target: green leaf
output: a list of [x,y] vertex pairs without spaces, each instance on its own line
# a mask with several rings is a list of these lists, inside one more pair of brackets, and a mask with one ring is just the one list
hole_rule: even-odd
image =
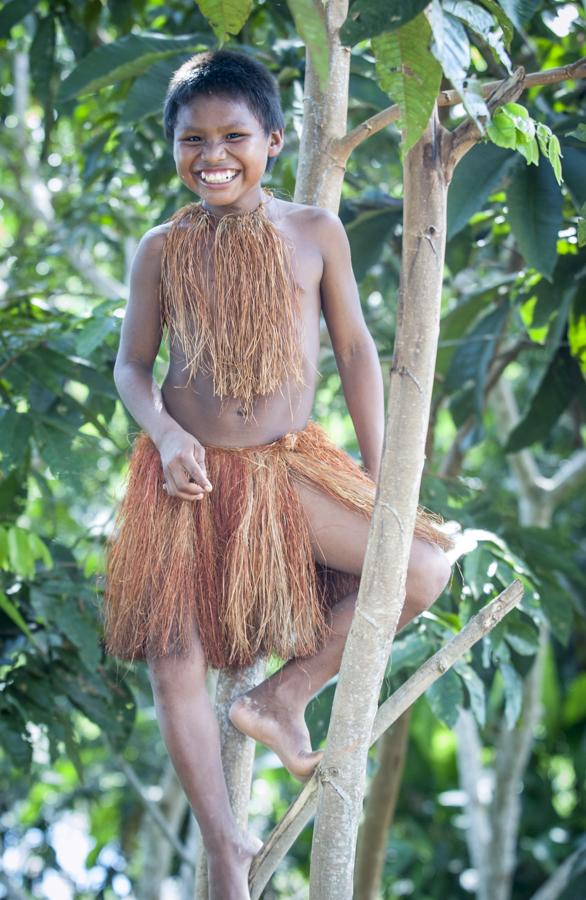
[[481,143],[472,148],[456,167],[449,189],[447,214],[448,240],[463,229],[471,217],[483,207],[486,200],[497,189],[508,172],[515,158],[513,154],[489,143]]
[[500,4],[495,0],[479,0],[482,6],[489,10],[502,28],[505,46],[509,49],[514,33],[514,28],[512,23],[508,16]]
[[157,61],[176,54],[181,49],[196,50],[203,37],[199,35],[192,35],[170,38],[164,35],[154,34],[131,34],[118,40],[102,45],[83,58],[79,64],[61,84],[58,97],[60,103],[78,96],[96,92],[106,85],[113,84],[142,74]]
[[574,131],[568,132],[568,136],[573,137],[581,141],[586,142],[586,124],[580,123]]
[[517,721],[521,712],[523,696],[523,681],[521,677],[509,662],[500,662],[499,670],[502,674],[505,698],[505,719],[508,729],[513,728]]
[[461,22],[456,18],[443,10],[439,0],[433,0],[431,7],[430,18],[434,39],[431,46],[431,51],[439,62],[445,75],[460,94],[464,106],[468,114],[477,124],[482,134],[485,130],[484,125],[490,118],[489,112],[481,92],[481,86],[476,80],[468,76],[471,60],[469,39]]
[[459,711],[463,704],[464,698],[461,680],[451,668],[426,690],[425,696],[434,714],[450,728],[454,727],[458,719]]
[[352,45],[368,38],[374,37],[384,32],[390,32],[401,27],[417,16],[427,5],[430,0],[387,0],[383,3],[378,0],[354,0],[350,8],[348,16],[341,30],[340,36],[343,43]]
[[197,0],[197,4],[216,35],[220,44],[224,43],[230,35],[235,35],[239,33],[246,22],[252,9],[252,0]]
[[494,144],[501,148],[516,149],[517,145],[517,132],[514,122],[503,108],[493,114],[490,124],[486,127],[487,135]]
[[173,73],[185,61],[189,58],[189,54],[182,54],[173,56],[158,61],[148,68],[146,72],[135,79],[126,98],[121,117],[123,121],[137,122],[146,117],[153,114],[161,115],[168,86]]
[[444,0],[443,9],[462,21],[469,29],[478,35],[488,44],[497,60],[504,66],[509,74],[511,70],[511,62],[505,48],[500,22],[488,11],[470,0]]
[[539,629],[519,613],[516,609],[517,618],[512,619],[507,616],[506,625],[505,640],[518,654],[526,656],[534,656],[538,649],[539,645]]
[[0,449],[1,457],[0,464],[5,473],[10,467],[20,464],[28,451],[29,443],[32,432],[32,423],[29,416],[18,413],[13,409],[5,410],[0,418]]
[[534,268],[550,280],[557,258],[557,237],[562,224],[562,194],[550,166],[540,165],[536,167],[525,167],[516,169],[507,193],[508,211],[508,218],[520,252],[528,265]]
[[500,303],[497,307],[480,318],[454,353],[445,379],[444,388],[445,392],[449,394],[461,389],[472,381],[475,392],[475,404],[478,414],[482,411],[484,404],[484,386],[487,372],[504,324],[508,315],[508,303]]
[[32,746],[27,738],[23,721],[13,712],[2,709],[0,717],[0,724],[2,736],[2,745],[16,767],[21,770],[29,773],[32,761]]
[[380,261],[383,248],[392,233],[393,229],[401,219],[401,211],[384,208],[370,210],[359,215],[346,226],[347,235],[350,242],[354,273],[359,282],[364,278],[371,267]]
[[51,84],[55,63],[56,34],[54,18],[51,14],[39,20],[35,34],[29,51],[31,75],[36,95],[45,103],[51,89]]
[[542,0],[500,0],[500,4],[503,8],[509,19],[511,20],[518,30],[523,31],[525,27],[542,4]]
[[3,7],[0,11],[0,38],[7,38],[13,26],[19,22],[38,5],[39,0],[11,0],[11,2],[5,3]]
[[563,155],[561,164],[564,182],[570,193],[575,204],[579,208],[586,200],[586,178],[584,174],[586,171],[586,149],[578,148],[566,143],[562,143]]
[[474,669],[470,666],[460,662],[454,668],[464,684],[467,690],[470,701],[470,705],[474,716],[480,727],[484,727],[486,720],[486,694],[484,684]]
[[527,408],[520,421],[508,437],[505,452],[515,452],[536,442],[545,440],[550,434],[551,430],[574,396],[577,388],[582,385],[582,377],[578,364],[565,347],[560,347],[553,357],[530,400]]
[[294,20],[296,28],[304,43],[308,49],[319,78],[321,89],[324,93],[328,87],[330,66],[328,37],[324,19],[313,0],[288,0],[288,5]]
[[37,642],[29,627],[16,606],[3,592],[0,592],[0,608],[29,639],[30,641],[38,646]]
[[551,164],[558,184],[562,183],[561,154],[561,148],[558,138],[553,133],[549,127],[542,123],[538,123],[536,129],[539,146],[542,154],[547,157]]
[[441,69],[429,52],[430,27],[423,13],[398,30],[380,35],[372,41],[377,76],[381,86],[399,106],[401,115],[398,124],[402,131],[402,156],[418,141],[426,127],[432,112],[441,81]]
[[8,550],[10,566],[15,573],[24,578],[29,579],[33,577],[35,573],[34,560],[34,555],[30,546],[28,538],[28,531],[17,526],[13,526],[8,529]]

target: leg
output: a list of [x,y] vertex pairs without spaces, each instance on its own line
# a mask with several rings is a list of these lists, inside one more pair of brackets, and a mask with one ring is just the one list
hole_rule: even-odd
[[[349,594],[331,610],[330,620],[332,632],[326,645],[315,656],[290,660],[277,673],[236,701],[230,711],[230,719],[237,728],[272,748],[292,774],[302,779],[309,777],[321,757],[322,753],[312,753],[304,712],[308,702],[339,669],[346,639],[354,614],[356,594]],[[299,483],[298,490],[310,527],[315,558],[332,568],[360,576],[365,554],[369,524],[363,517],[351,511],[315,488]],[[405,603],[398,624],[398,630],[434,603],[443,590],[450,576],[450,567],[443,552],[434,545],[419,539],[414,539],[411,551],[407,576]]]
[[260,841],[250,835],[241,834],[235,822],[230,805],[221,762],[219,731],[217,721],[205,687],[206,664],[198,636],[195,632],[192,649],[185,658],[168,657],[149,660],[149,672],[160,729],[173,764],[198,822],[208,859],[210,890],[210,900],[249,900],[248,873],[252,859],[261,846]]

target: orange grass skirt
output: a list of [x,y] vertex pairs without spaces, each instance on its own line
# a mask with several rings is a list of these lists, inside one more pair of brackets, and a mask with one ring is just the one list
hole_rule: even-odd
[[[141,433],[135,442],[131,456],[126,494],[119,510],[113,536],[108,542],[104,610],[106,651],[116,657],[135,660],[188,652],[196,625],[207,663],[215,668],[248,666],[257,658],[274,654],[282,659],[312,655],[321,648],[329,633],[328,609],[359,585],[358,577],[325,568],[314,561],[309,528],[294,482],[310,483],[367,519],[372,513],[375,489],[373,481],[348,455],[333,444],[320,426],[311,421],[303,431],[287,434],[273,443],[249,448],[206,447],[206,471],[214,490],[195,503],[166,495],[159,453],[148,435]],[[437,521],[419,509],[415,533],[443,547],[450,541],[437,530]]]

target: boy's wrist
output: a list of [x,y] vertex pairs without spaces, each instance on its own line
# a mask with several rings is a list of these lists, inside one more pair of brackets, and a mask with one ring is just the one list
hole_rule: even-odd
[[161,422],[156,429],[154,429],[150,432],[150,436],[157,449],[159,449],[164,440],[172,433],[179,434],[185,431],[176,421],[169,416],[167,416],[165,422]]

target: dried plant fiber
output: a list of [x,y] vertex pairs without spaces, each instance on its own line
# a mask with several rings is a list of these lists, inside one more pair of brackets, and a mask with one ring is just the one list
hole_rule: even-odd
[[171,339],[181,348],[190,380],[198,371],[210,375],[217,397],[239,399],[245,419],[251,418],[256,398],[274,393],[289,379],[303,385],[302,354],[300,335],[299,290],[294,278],[291,260],[292,250],[282,234],[267,217],[264,202],[250,212],[216,217],[199,203],[188,204],[173,215],[162,253],[160,295],[162,324],[167,326]]
[[[216,668],[249,666],[258,657],[274,654],[283,659],[317,653],[328,636],[327,610],[359,585],[357,577],[322,567],[314,561],[308,524],[295,486],[296,479],[308,482],[366,518],[372,513],[375,489],[372,480],[348,455],[333,444],[320,426],[311,421],[303,431],[290,433],[270,444],[248,448],[206,448],[206,469],[214,489],[200,501],[191,502],[168,496],[163,489],[164,480],[159,452],[144,432],[136,439],[131,456],[127,489],[108,548],[104,613],[106,650],[113,656],[133,660],[187,652],[196,625],[208,664]],[[450,540],[437,529],[438,520],[422,510],[418,512],[416,534],[444,547]]]

